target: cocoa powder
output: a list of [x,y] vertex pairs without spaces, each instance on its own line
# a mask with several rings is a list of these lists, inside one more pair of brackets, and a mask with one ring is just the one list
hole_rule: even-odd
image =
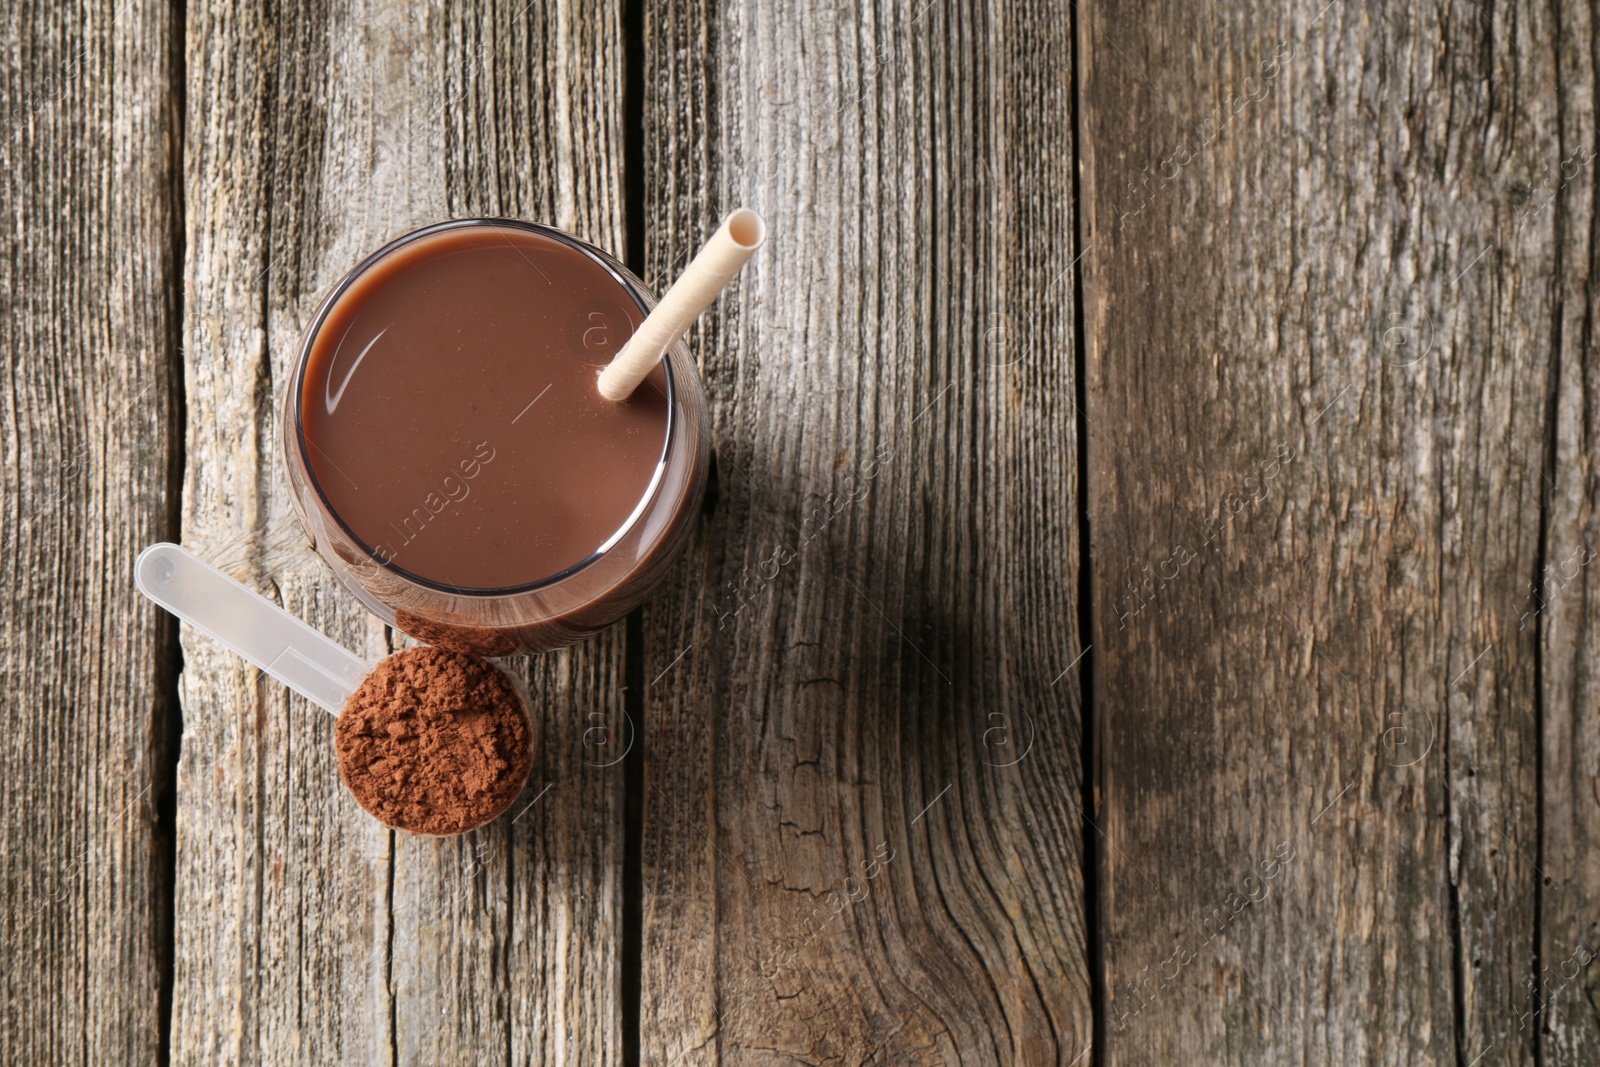
[[458,834],[474,828],[503,813],[522,791],[532,764],[530,728],[520,697],[509,679],[493,665],[477,657],[433,647],[416,647],[390,656],[373,669],[347,702],[335,729],[340,776],[363,809],[391,827],[432,835]]

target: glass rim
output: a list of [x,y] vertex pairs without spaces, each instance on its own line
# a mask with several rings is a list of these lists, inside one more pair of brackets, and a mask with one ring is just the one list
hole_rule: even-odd
[[588,556],[558,572],[527,583],[497,587],[465,587],[428,578],[381,558],[377,552],[349,526],[328,498],[312,465],[302,415],[304,388],[311,351],[330,313],[351,286],[380,261],[409,243],[449,230],[476,227],[501,227],[522,230],[557,241],[577,251],[602,268],[617,282],[644,318],[650,313],[640,296],[644,283],[631,281],[605,252],[553,226],[508,217],[467,217],[432,224],[391,239],[345,274],[322,302],[301,343],[293,378],[290,408],[295,439],[308,483],[314,488],[321,507],[366,558],[407,581],[435,591],[470,597],[496,597],[522,594],[548,588],[588,568],[613,548],[635,527],[660,488],[677,434],[674,422],[676,391],[670,355],[677,342],[663,353],[661,361],[666,381],[667,427],[659,460],[638,504],[616,531]]

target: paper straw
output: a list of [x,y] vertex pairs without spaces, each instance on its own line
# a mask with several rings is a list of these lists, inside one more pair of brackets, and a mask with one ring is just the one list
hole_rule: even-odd
[[765,240],[765,223],[753,209],[741,208],[730,214],[599,377],[599,390],[607,400],[623,402],[655,367],[666,350],[679,339],[714,300]]

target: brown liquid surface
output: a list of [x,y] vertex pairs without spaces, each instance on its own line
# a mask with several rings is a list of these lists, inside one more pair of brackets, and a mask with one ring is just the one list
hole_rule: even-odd
[[302,389],[302,423],[308,465],[334,513],[381,560],[427,582],[471,591],[517,587],[549,578],[586,560],[622,528],[644,497],[662,455],[668,424],[665,371],[659,366],[626,403],[612,404],[599,395],[595,378],[644,317],[622,284],[590,256],[553,238],[510,227],[480,225],[449,230],[413,241],[370,268],[343,293],[317,332]]

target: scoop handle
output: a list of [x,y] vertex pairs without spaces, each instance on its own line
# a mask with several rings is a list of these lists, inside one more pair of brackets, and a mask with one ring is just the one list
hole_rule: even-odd
[[295,692],[337,716],[372,665],[187,550],[173,543],[157,543],[143,550],[135,566],[135,584],[147,598],[229,648]]

